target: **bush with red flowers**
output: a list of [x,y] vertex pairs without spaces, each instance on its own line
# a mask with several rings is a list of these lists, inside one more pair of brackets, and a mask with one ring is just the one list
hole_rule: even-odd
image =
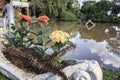
[[[48,26],[47,26],[49,19],[47,16],[40,16],[38,19],[40,24],[39,25],[40,30],[38,31],[32,30],[29,28],[28,27],[30,26],[30,22],[33,20],[28,16],[23,15],[20,19],[21,26],[18,28],[13,25],[12,27],[13,31],[11,34],[12,36],[7,35],[5,36],[8,41],[8,42],[5,47],[3,53],[8,57],[5,57],[16,65],[20,67],[25,68],[26,68],[28,72],[30,68],[30,71],[34,71],[37,73],[43,73],[47,71],[48,72],[54,72],[52,73],[57,74],[60,76],[65,80],[67,80],[67,77],[61,70],[64,65],[62,66],[63,63],[61,62],[63,61],[61,57],[62,56],[64,55],[67,50],[69,50],[75,46],[73,44],[70,40],[69,42],[69,37],[70,37],[68,33],[61,31],[58,30],[53,32],[50,36],[49,34],[49,30],[52,29]],[[48,52],[49,49],[52,49],[53,52]],[[32,37],[31,35],[32,33]],[[34,35],[34,39],[33,37]]]
[[[40,16],[38,19],[38,20],[40,23],[40,31],[29,30],[31,29],[27,28],[30,26],[30,22],[32,21],[31,17],[27,16],[28,15],[25,15],[21,16],[19,20],[20,20],[21,24],[20,23],[21,27],[19,28],[18,28],[14,26],[12,26],[13,32],[12,31],[13,35],[14,36],[11,36],[7,37],[9,45],[12,46],[16,47],[17,48],[21,48],[22,50],[26,50],[30,51],[32,47],[33,52],[36,52],[40,54],[41,55],[43,56],[40,58],[44,58],[45,54],[46,56],[46,51],[48,48],[52,48],[54,52],[58,51],[67,44],[71,45],[73,43],[67,38],[69,38],[69,34],[65,32],[61,31],[58,31],[58,30],[54,32],[50,35],[49,34],[49,30],[52,29],[48,26],[47,26],[49,19],[47,16]],[[32,37],[28,34],[33,34],[35,38]],[[49,43],[52,44],[54,45],[49,46]]]
[[38,21],[41,22],[46,23],[44,24],[48,25],[49,18],[45,15],[44,16],[40,16],[38,17]]
[[26,15],[22,15],[19,19],[20,21],[24,21],[29,23],[33,22],[32,21],[31,17],[30,17]]

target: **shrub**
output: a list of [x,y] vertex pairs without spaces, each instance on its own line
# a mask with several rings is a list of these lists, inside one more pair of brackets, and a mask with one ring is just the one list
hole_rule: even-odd
[[[38,19],[40,27],[40,31],[36,32],[38,31],[29,30],[29,28],[28,28],[32,19],[28,16],[24,16],[26,15],[22,16],[21,16],[19,20],[20,20],[21,27],[19,28],[17,28],[13,25],[12,27],[13,31],[10,35],[6,35],[8,42],[6,45],[5,43],[6,49],[4,49],[3,53],[10,56],[14,57],[23,61],[23,63],[29,63],[27,64],[39,70],[42,70],[40,69],[47,71],[52,72],[59,75],[59,76],[63,77],[64,80],[67,80],[67,78],[63,72],[62,73],[60,66],[58,65],[62,62],[59,62],[62,55],[68,50],[74,47],[73,43],[70,40],[69,42],[69,37],[70,37],[68,33],[61,31],[58,30],[53,32],[49,35],[48,33],[51,28],[47,26],[49,19],[47,16],[40,16]],[[51,48],[53,49],[53,53],[50,55],[46,54],[46,50],[49,48]],[[33,38],[29,35],[32,34],[36,37],[34,38]],[[38,56],[34,56],[34,54],[40,55]],[[52,44],[50,47],[49,44],[52,43]],[[32,54],[27,54],[30,53]]]
[[75,14],[69,11],[65,11],[63,15],[61,16],[63,16],[62,19],[63,20],[78,20]]

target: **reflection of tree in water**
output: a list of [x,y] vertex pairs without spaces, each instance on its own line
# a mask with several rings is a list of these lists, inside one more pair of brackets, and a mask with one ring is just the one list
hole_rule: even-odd
[[[57,30],[62,30],[67,32],[70,33],[71,37],[75,37],[77,34],[79,30],[81,37],[81,38],[88,39],[93,39],[98,42],[100,42],[104,40],[106,40],[110,45],[114,47],[117,46],[118,46],[118,44],[110,41],[110,38],[116,37],[116,33],[114,28],[113,30],[112,24],[102,23],[97,23],[95,27],[90,30],[87,29],[84,25],[80,24],[75,24],[78,22],[68,22],[66,21],[62,22],[58,21],[58,22],[51,21],[49,25],[47,26],[51,26],[51,31],[50,32]],[[35,29],[36,30],[40,30],[40,28],[41,27],[37,26],[37,24],[32,24],[32,26],[30,27],[33,31]],[[110,30],[109,31],[109,32],[107,35],[105,32],[106,29]],[[37,27],[32,27],[35,26]],[[118,26],[120,26],[119,24]]]
[[[85,28],[79,30],[82,38],[89,39],[93,39],[97,41],[98,42],[100,42],[104,40],[108,40],[109,38],[117,36],[116,35],[116,33],[114,29],[108,24],[102,24],[104,25],[100,24],[96,24],[96,27],[92,28],[94,29],[89,30],[89,31]],[[105,30],[107,27],[109,31],[109,34],[107,34],[106,35]]]
[[[116,49],[119,49],[119,51],[120,51],[120,28],[119,28],[119,31],[116,31],[116,36],[112,38],[111,38],[108,41],[111,46]],[[119,53],[120,53],[120,52]]]
[[[98,25],[94,28],[90,30],[88,30],[85,28],[79,30],[81,35],[81,38],[89,39],[93,39],[98,42],[100,42],[104,40],[106,40],[110,46],[109,50],[110,48],[110,52],[111,51],[115,53],[120,53],[120,37],[119,39],[120,35],[119,37],[117,37],[117,33],[115,29],[116,28],[112,28],[114,27],[108,24],[102,24],[104,25],[98,24],[96,24]],[[107,29],[109,30],[108,34],[105,33],[106,28]]]
[[112,47],[112,48],[119,49],[120,51],[120,40],[108,40],[109,45],[113,46]]
[[69,33],[72,31],[76,32],[79,28],[79,24],[78,26],[77,22],[73,22],[61,21],[56,21],[58,22],[53,22],[52,24],[52,21],[49,25],[53,28],[50,29],[54,30],[58,29],[56,30],[60,29],[59,30],[67,31]]

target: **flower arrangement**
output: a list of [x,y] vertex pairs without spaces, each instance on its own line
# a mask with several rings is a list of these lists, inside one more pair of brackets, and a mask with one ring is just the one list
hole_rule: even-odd
[[[3,53],[6,55],[14,57],[23,61],[24,62],[22,63],[27,62],[29,66],[36,68],[43,71],[43,70],[47,71],[52,72],[59,75],[59,76],[63,77],[63,80],[67,80],[67,78],[63,72],[61,70],[62,66],[60,66],[62,61],[60,63],[58,59],[61,58],[61,54],[65,53],[68,50],[75,47],[73,43],[70,40],[69,42],[70,35],[67,33],[60,30],[57,30],[53,32],[49,35],[48,33],[51,28],[47,26],[48,24],[49,18],[46,16],[40,16],[38,19],[39,24],[40,22],[40,31],[34,31],[27,28],[30,24],[32,21],[32,19],[28,16],[24,15],[22,16],[21,16],[19,20],[20,20],[21,26],[20,28],[16,28],[13,24],[12,29],[13,29],[12,36],[6,35],[6,40],[7,38],[8,42],[9,43],[5,44],[6,49],[4,49]],[[50,49],[48,48],[52,48],[54,52],[50,55],[46,54],[47,49]],[[32,34],[36,37],[34,38],[27,34]],[[50,46],[48,45],[51,43],[55,43]]]
[[52,33],[50,36],[50,37],[53,42],[62,43],[64,44],[66,40],[67,41],[70,36],[69,34],[60,30],[57,30],[53,32]]
[[26,15],[22,15],[19,20],[21,21],[25,21],[26,22],[31,23],[32,21],[31,17],[30,17]]
[[48,25],[49,18],[45,15],[46,16],[40,16],[38,17],[38,21],[41,22],[46,23],[44,24]]

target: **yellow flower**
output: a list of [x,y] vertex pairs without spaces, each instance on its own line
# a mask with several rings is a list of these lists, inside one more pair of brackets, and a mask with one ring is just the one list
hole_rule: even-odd
[[69,34],[60,30],[57,30],[53,32],[52,33],[50,36],[50,37],[53,42],[57,42],[60,43],[58,42],[64,43],[66,41],[68,41],[66,40],[70,37]]

